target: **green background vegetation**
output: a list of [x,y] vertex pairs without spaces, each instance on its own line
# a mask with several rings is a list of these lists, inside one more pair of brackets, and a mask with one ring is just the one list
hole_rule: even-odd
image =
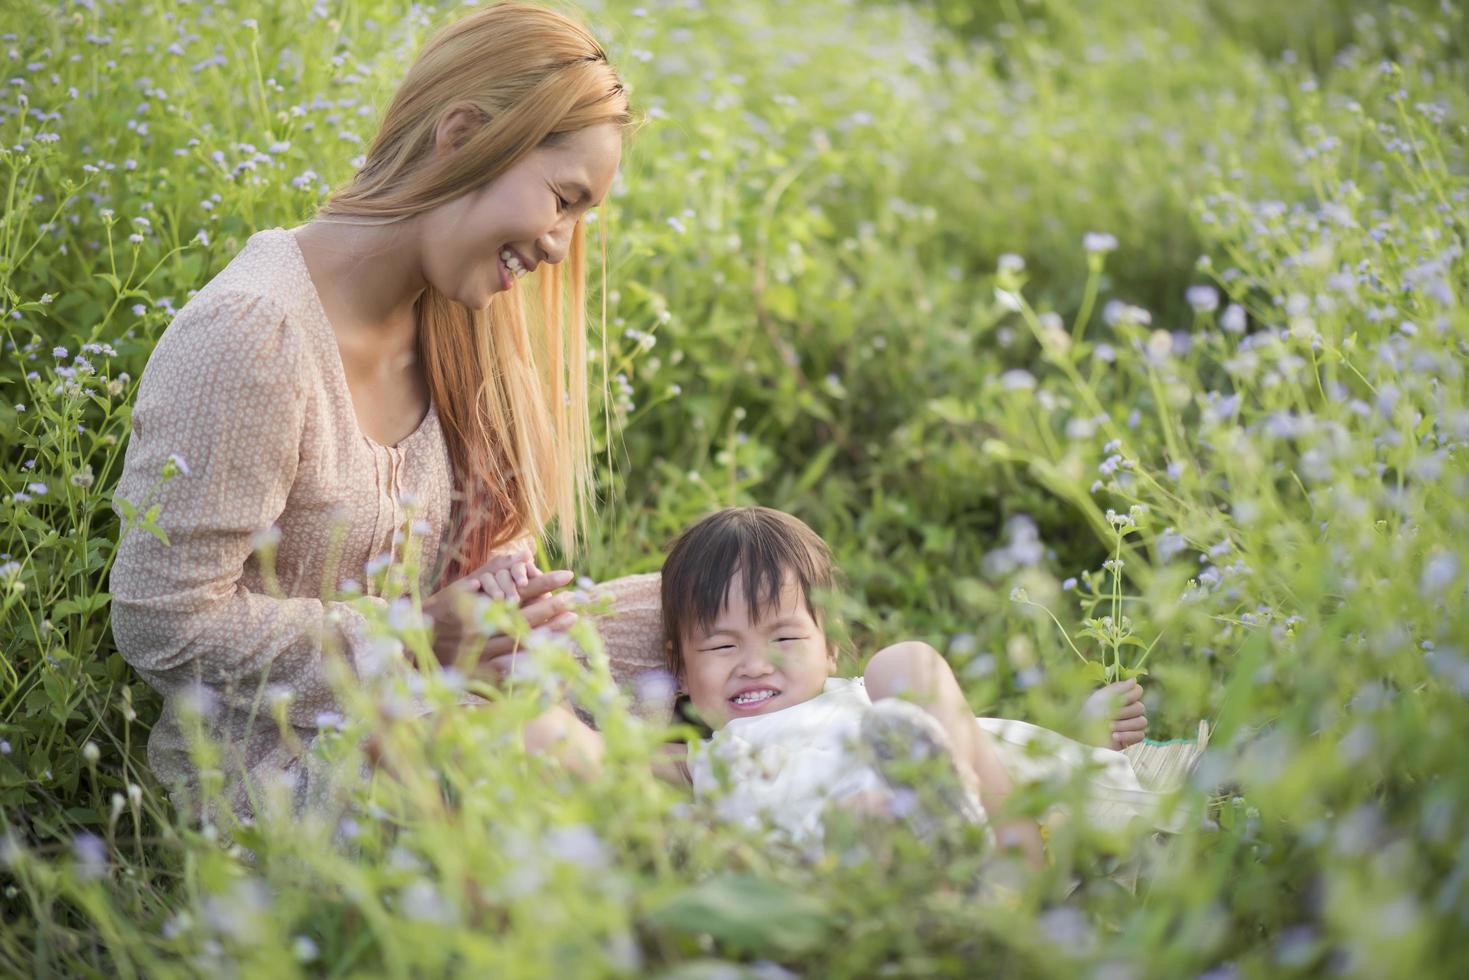
[[[173,814],[142,760],[157,700],[113,650],[104,589],[119,529],[112,506],[137,378],[170,316],[260,228],[296,225],[351,171],[412,52],[457,6],[369,2],[181,3],[9,3],[0,14],[0,331],[0,807],[0,972],[131,975],[663,973],[670,976],[989,973],[1070,976],[1447,975],[1469,952],[1468,615],[1465,610],[1468,105],[1463,12],[1454,4],[1005,1],[595,2],[583,6],[647,117],[595,229],[608,234],[608,378],[599,521],[576,568],[598,578],[656,568],[668,538],[711,506],[752,501],[793,510],[831,541],[852,585],[843,610],[854,648],[915,636],[946,650],[977,710],[1066,727],[1091,682],[1040,604],[1095,658],[1108,645],[1134,663],[1145,645],[1154,735],[1189,736],[1200,718],[1216,728],[1196,789],[1212,798],[1206,825],[1153,847],[1070,828],[1052,839],[1053,867],[997,904],[973,893],[983,853],[928,851],[904,835],[851,826],[814,862],[724,827],[646,775],[653,733],[557,653],[498,710],[393,726],[387,746],[408,784],[354,789],[333,819],[196,826]],[[609,774],[586,786],[514,749],[514,727],[557,682],[580,688],[609,735]],[[353,760],[356,734],[382,729],[391,706],[361,695],[321,751]],[[453,700],[454,677],[429,679],[428,696]],[[1137,520],[1120,543],[1108,510]]]

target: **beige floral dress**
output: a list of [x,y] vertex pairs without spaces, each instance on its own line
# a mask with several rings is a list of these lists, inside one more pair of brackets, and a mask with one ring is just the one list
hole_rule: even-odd
[[[197,788],[199,774],[187,750],[185,726],[199,716],[226,750],[221,772],[234,809],[248,815],[254,788],[269,780],[287,784],[299,804],[314,796],[307,756],[320,726],[333,722],[335,705],[326,659],[339,652],[348,668],[362,676],[381,655],[366,635],[364,617],[345,602],[323,600],[352,579],[371,592],[367,566],[399,551],[408,535],[422,538],[422,594],[432,592],[442,570],[452,487],[450,458],[433,405],[415,430],[395,446],[382,445],[360,432],[336,341],[292,230],[274,229],[254,234],[239,254],[182,308],[158,341],[141,378],[118,496],[139,507],[156,503],[168,544],[139,529],[122,534],[110,579],[113,636],[122,655],[164,698],[164,711],[149,737],[149,763],[157,778],[175,790]],[[598,623],[619,682],[662,665],[657,575],[640,575],[604,584],[615,612]],[[255,553],[257,544],[276,540],[273,584]],[[172,458],[180,475],[161,483],[158,476]],[[289,729],[283,733],[272,712],[284,709]]]

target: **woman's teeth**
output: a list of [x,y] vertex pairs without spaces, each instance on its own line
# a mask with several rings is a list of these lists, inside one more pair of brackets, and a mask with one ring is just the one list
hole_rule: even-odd
[[503,262],[514,278],[519,278],[526,274],[526,270],[514,253],[507,248],[503,248],[499,254],[499,258]]
[[734,703],[741,705],[762,702],[775,696],[778,692],[768,689],[764,690],[744,693],[737,695],[730,700]]

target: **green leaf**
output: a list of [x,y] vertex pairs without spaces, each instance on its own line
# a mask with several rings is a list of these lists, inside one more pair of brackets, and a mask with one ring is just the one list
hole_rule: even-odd
[[792,496],[803,494],[816,484],[825,473],[834,456],[838,449],[838,443],[830,442],[821,447],[806,466],[792,491]]
[[111,600],[111,594],[103,591],[95,594],[65,599],[57,603],[51,612],[54,618],[78,613],[87,614],[102,608]]
[[745,874],[723,874],[698,884],[679,893],[647,916],[652,924],[694,935],[707,934],[728,947],[751,953],[767,952],[774,949],[790,954],[797,954],[817,948],[827,940],[832,928],[830,913],[818,899],[775,882]]

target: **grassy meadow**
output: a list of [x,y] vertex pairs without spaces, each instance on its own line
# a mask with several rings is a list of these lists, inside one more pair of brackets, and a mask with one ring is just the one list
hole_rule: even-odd
[[[596,579],[655,569],[677,529],[717,505],[757,502],[794,511],[831,542],[850,584],[839,609],[854,663],[887,641],[921,637],[947,653],[976,711],[1066,728],[1099,677],[1144,671],[1153,738],[1190,737],[1204,719],[1214,732],[1192,792],[1208,806],[1197,826],[1165,841],[1107,837],[1074,823],[1051,835],[1049,868],[996,896],[975,887],[989,860],[975,833],[933,848],[896,829],[839,822],[821,856],[771,845],[651,777],[646,762],[667,733],[643,722],[594,655],[590,673],[551,643],[494,710],[402,719],[402,690],[343,688],[342,721],[317,750],[354,771],[370,731],[402,779],[346,780],[333,808],[301,820],[268,805],[250,826],[184,820],[147,772],[143,747],[160,702],[114,649],[105,588],[118,537],[156,525],[149,502],[114,500],[138,378],[170,316],[259,229],[299,224],[359,165],[379,112],[418,46],[460,6],[359,0],[14,2],[0,9],[0,976],[915,976],[1166,977],[1449,976],[1469,955],[1469,465],[1469,27],[1459,3],[979,0],[589,0],[578,7],[627,80],[643,123],[591,235],[607,247],[607,280],[594,272],[590,300],[608,319],[596,346],[599,512],[574,568]],[[588,784],[517,749],[516,724],[568,690],[590,707],[610,744],[607,774]],[[408,591],[375,628],[387,647],[425,641]],[[415,690],[448,706],[470,682],[439,670]]]

